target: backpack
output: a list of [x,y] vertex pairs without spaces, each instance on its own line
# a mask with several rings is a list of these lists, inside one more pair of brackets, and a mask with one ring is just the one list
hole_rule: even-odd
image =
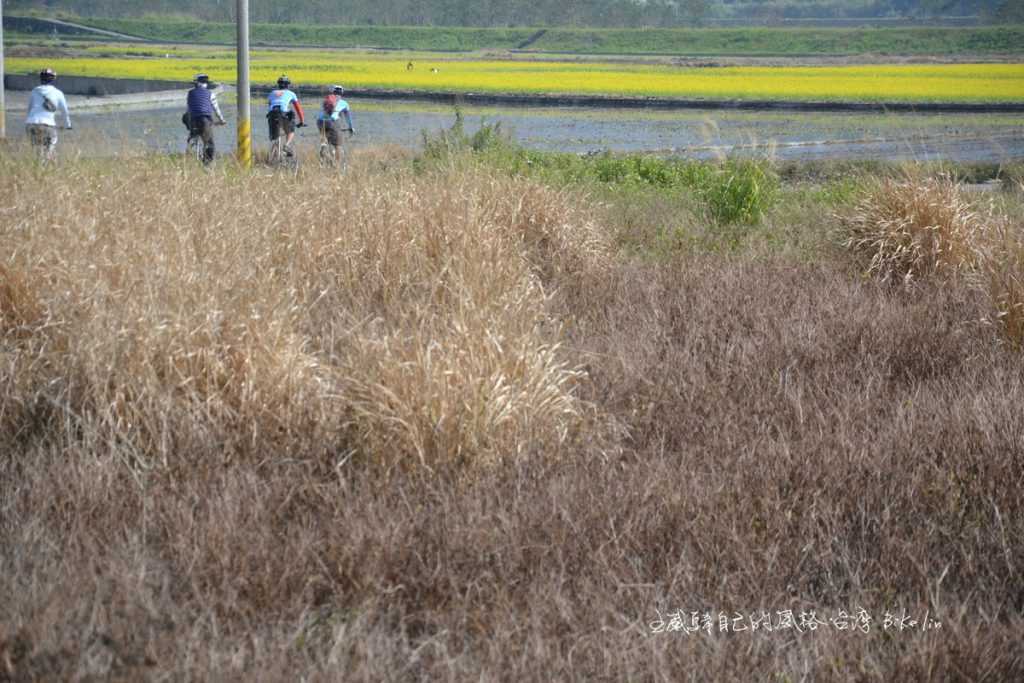
[[57,105],[48,97],[44,95],[43,98],[43,106],[45,110],[52,113],[57,111]]
[[322,105],[322,108],[325,114],[329,116],[334,113],[338,98],[336,95],[332,94],[324,98]]

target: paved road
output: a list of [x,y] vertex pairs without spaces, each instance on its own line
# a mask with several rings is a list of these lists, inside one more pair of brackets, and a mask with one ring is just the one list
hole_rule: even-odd
[[[118,95],[92,96],[66,95],[69,107],[73,112],[86,110],[91,111],[101,109],[113,111],[128,111],[140,109],[153,109],[184,101],[186,89],[180,89]],[[29,92],[18,91],[8,91],[7,104],[8,111],[26,112]],[[220,86],[214,90],[220,99],[227,93],[234,93],[234,87]]]

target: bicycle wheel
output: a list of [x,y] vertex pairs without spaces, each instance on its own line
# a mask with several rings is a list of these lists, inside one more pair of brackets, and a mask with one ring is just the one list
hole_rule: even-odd
[[33,157],[40,166],[45,166],[56,162],[56,136],[54,131],[42,126],[29,126],[29,138],[32,149]]
[[347,148],[343,145],[339,145],[340,158],[337,163],[339,172],[343,173],[347,170],[348,166],[349,158],[349,153]]
[[56,148],[56,144],[52,143],[41,146],[41,163],[44,165],[55,165],[57,161]]
[[193,136],[188,139],[187,146],[187,155],[198,163],[203,163],[205,159],[204,143],[201,138],[197,136]]
[[285,137],[279,138],[281,146],[280,157],[281,166],[293,173],[297,173],[299,164],[299,160],[294,141],[290,149],[285,143]]
[[56,163],[56,144],[50,140],[45,140],[38,143],[33,142],[33,146],[37,163],[42,166],[47,166]]
[[272,167],[276,167],[280,165],[283,157],[283,144],[284,138],[280,135],[271,142],[268,157],[268,164]]
[[334,155],[333,150],[329,144],[325,142],[321,142],[318,154],[319,161],[322,168],[329,169],[334,168],[336,160]]
[[294,173],[297,173],[299,165],[299,158],[297,152],[293,149],[290,154],[285,154],[284,159],[285,166]]

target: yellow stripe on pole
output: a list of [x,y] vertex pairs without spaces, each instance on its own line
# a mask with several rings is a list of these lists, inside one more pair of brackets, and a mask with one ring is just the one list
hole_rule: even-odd
[[249,120],[238,120],[238,149],[237,153],[240,164],[245,168],[251,168],[252,164],[252,153],[251,124]]
[[238,122],[237,126],[238,134],[238,160],[243,168],[248,169],[252,167],[251,114],[251,96],[249,80],[249,11],[248,0],[237,0],[236,16],[237,22],[237,41],[236,60],[237,85],[236,89]]

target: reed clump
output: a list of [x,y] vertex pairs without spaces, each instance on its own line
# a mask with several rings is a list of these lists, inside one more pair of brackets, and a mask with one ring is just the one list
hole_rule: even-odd
[[392,452],[398,443],[409,446],[421,462],[483,453],[495,457],[558,444],[584,416],[573,389],[585,375],[565,362],[558,345],[560,323],[546,313],[552,290],[566,281],[597,276],[606,266],[611,248],[586,213],[563,194],[523,180],[482,176],[479,169],[443,175],[403,176],[390,187],[364,186],[343,213],[342,223],[353,226],[336,234],[325,231],[310,251],[316,261],[304,270],[321,274],[314,285],[340,318],[326,326],[331,340],[323,345],[337,371],[337,391],[355,414],[356,440],[371,452]]
[[862,259],[868,273],[885,281],[907,281],[938,273],[953,275],[971,270],[975,266],[978,240],[986,225],[987,217],[972,204],[952,176],[924,177],[909,171],[897,178],[883,178],[870,186],[852,209],[839,216],[844,245]]
[[370,177],[355,169],[345,182],[257,173],[247,178],[225,171],[206,174],[172,164],[129,161],[115,173],[83,164],[49,175],[46,201],[21,190],[33,170],[7,163],[5,201],[20,221],[3,227],[0,280],[4,366],[3,439],[16,439],[33,432],[119,444],[147,465],[208,455],[222,458],[284,455],[310,457],[357,452],[375,462],[428,464],[449,459],[484,460],[560,443],[571,435],[587,413],[575,390],[585,374],[560,351],[560,326],[547,304],[561,278],[577,278],[604,266],[608,252],[586,211],[559,193],[528,182],[494,178],[479,170],[451,179],[383,173]]
[[978,247],[978,268],[973,282],[987,297],[991,311],[988,321],[993,323],[1011,345],[1017,348],[1024,348],[1024,225],[1007,217],[993,223],[984,240]]
[[858,203],[837,218],[844,245],[866,264],[866,272],[885,281],[909,281],[931,276],[956,277],[987,301],[989,310],[982,321],[992,324],[1013,347],[1024,346],[1024,234],[1019,220],[1014,220],[1012,207],[997,208],[996,202],[972,197],[950,173],[931,177],[922,175],[919,169],[910,169],[898,178],[885,178],[869,185]]

